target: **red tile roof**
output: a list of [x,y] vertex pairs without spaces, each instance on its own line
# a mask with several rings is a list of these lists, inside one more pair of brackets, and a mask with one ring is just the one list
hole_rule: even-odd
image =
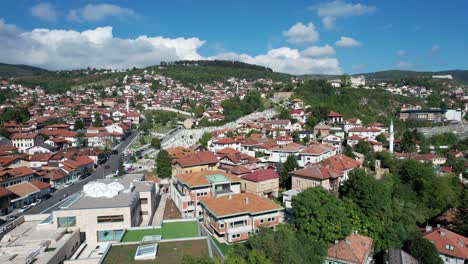
[[337,260],[341,261],[345,261],[348,263],[364,263],[366,258],[371,254],[373,242],[372,238],[366,236],[355,234],[349,236],[328,248],[328,258]]
[[51,187],[51,185],[47,183],[37,180],[34,180],[30,182],[30,183],[40,190],[43,190]]
[[335,170],[339,171],[343,171],[352,169],[360,166],[361,164],[360,162],[345,155],[340,154],[342,155],[336,155],[329,158],[319,163],[325,167],[328,167]]
[[468,259],[468,238],[465,237],[454,232],[448,230],[444,228],[435,228],[431,231],[427,232],[423,231],[423,238],[431,241],[437,249],[439,253],[446,255],[464,259]]
[[218,160],[215,155],[211,152],[207,151],[202,151],[198,152],[194,152],[187,155],[186,156],[176,160],[175,163],[178,164],[182,167],[189,167],[202,165],[213,164],[218,162]]
[[334,111],[330,112],[327,116],[328,117],[343,117],[343,115],[337,112],[332,112]]
[[38,135],[39,137],[39,133],[25,134],[20,133],[18,134],[14,134],[11,139],[13,140],[20,139],[33,139],[37,137]]
[[279,175],[272,169],[263,169],[265,170],[261,170],[255,171],[244,176],[242,176],[242,179],[250,181],[255,182],[265,181],[273,179],[278,179],[279,177]]
[[297,176],[315,179],[318,180],[322,180],[338,178],[341,174],[341,172],[340,171],[325,167],[323,167],[317,164],[316,164],[309,166],[302,169],[290,172],[291,176]]
[[206,208],[213,214],[217,217],[221,217],[226,216],[244,214],[256,214],[264,212],[274,211],[278,211],[283,210],[281,206],[266,198],[257,196],[257,195],[249,193],[240,193],[238,194],[234,194],[215,197],[200,198],[202,205]]
[[5,197],[12,194],[12,192],[6,188],[1,186],[0,187],[0,198]]

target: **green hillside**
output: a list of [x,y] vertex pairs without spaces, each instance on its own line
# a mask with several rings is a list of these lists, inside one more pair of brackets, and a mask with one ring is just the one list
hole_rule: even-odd
[[333,88],[330,84],[323,80],[310,80],[300,85],[294,90],[294,97],[302,99],[306,105],[311,105],[313,113],[317,114],[323,118],[328,112],[333,111],[343,114],[345,118],[358,118],[365,122],[377,122],[389,123],[389,120],[393,115],[398,107],[403,103],[413,103],[422,104],[421,99],[390,94],[384,90],[376,89],[375,90],[348,88]]
[[23,76],[28,76],[43,73],[48,71],[37,67],[36,67],[25,65],[14,65],[10,64],[0,63],[0,77],[3,78],[7,78]]
[[148,70],[153,70],[157,73],[180,81],[185,84],[207,83],[215,81],[225,81],[231,77],[253,80],[263,78],[277,80],[288,80],[291,76],[287,74],[274,72],[270,69],[265,67],[240,62],[230,61],[222,61],[217,60],[213,61],[179,61],[169,65],[155,66],[145,68]]
[[414,71],[392,70],[388,70],[382,71],[367,73],[359,74],[356,75],[364,75],[366,79],[385,80],[399,80],[415,78],[422,77],[430,77],[433,75],[448,75],[446,74],[452,75],[456,79],[468,83],[468,70],[452,70],[433,72],[422,72]]

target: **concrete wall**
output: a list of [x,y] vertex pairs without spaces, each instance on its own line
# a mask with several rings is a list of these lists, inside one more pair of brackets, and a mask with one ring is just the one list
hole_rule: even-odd
[[329,190],[330,186],[330,183],[328,179],[320,181],[319,180],[315,180],[311,178],[300,177],[296,176],[292,176],[292,189],[299,191],[302,191],[306,189],[318,186],[321,186],[327,190]]

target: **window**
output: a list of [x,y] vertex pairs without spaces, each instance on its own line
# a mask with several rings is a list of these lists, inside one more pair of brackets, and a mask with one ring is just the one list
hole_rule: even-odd
[[264,219],[260,219],[260,223],[263,224],[264,223]]
[[68,217],[58,217],[58,227],[69,227],[76,226],[76,217],[74,216],[70,216]]
[[296,179],[296,186],[298,186],[299,188],[300,184],[300,180],[298,179]]
[[146,198],[141,198],[140,200],[140,204],[148,204],[148,199]]
[[98,231],[97,234],[97,238],[98,242],[118,241],[120,241],[123,235],[124,231],[122,230],[105,230],[101,231]]
[[225,228],[224,223],[221,223],[219,226],[219,228],[224,228],[224,226]]
[[272,218],[268,218],[268,222],[272,222],[275,221],[275,217],[270,217]]
[[97,222],[99,223],[116,222],[123,222],[124,220],[124,216],[122,215],[113,215],[109,216],[98,216],[97,218]]
[[232,237],[232,239],[240,238],[240,234],[234,234],[230,237]]

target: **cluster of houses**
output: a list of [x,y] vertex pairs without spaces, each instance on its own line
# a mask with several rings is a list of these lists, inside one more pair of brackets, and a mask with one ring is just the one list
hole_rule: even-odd
[[[140,113],[130,107],[128,102],[122,105],[108,106],[90,105],[78,103],[78,97],[73,104],[70,97],[58,99],[45,95],[39,88],[34,90],[35,100],[31,105],[31,90],[24,89],[22,95],[17,98],[16,105],[27,108],[31,117],[28,121],[20,122],[13,119],[2,124],[3,133],[8,137],[2,137],[0,141],[0,215],[8,214],[16,208],[20,208],[35,203],[55,189],[65,187],[77,180],[90,175],[94,168],[108,157],[110,150],[128,136],[132,127],[140,122]],[[80,122],[76,121],[81,120],[81,127],[75,127]],[[98,123],[101,126],[92,126]]]

